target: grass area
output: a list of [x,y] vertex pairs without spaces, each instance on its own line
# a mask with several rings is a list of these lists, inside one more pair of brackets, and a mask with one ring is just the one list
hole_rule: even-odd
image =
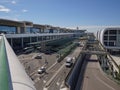
[[71,51],[71,49],[76,45],[73,43],[70,45],[69,45],[66,47],[58,51],[58,54],[64,55],[66,53]]
[[67,55],[71,53],[77,45],[74,43],[72,43],[72,44],[62,49],[57,52],[60,56],[58,60],[58,62],[59,62],[64,59]]

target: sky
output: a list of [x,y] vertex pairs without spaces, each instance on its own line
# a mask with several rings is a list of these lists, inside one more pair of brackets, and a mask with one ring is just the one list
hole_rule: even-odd
[[74,28],[79,27],[79,29],[89,29],[89,31],[93,31],[98,30],[94,28],[98,28],[106,26],[119,26],[120,24],[120,0],[0,0],[0,18],[16,20],[25,21],[31,21],[34,23],[40,24],[44,24],[62,27],[67,27]]

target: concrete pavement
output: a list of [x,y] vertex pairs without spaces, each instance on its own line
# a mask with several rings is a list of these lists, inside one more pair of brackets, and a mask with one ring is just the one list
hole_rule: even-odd
[[[120,90],[120,85],[117,84],[108,78],[103,71],[102,71],[98,61],[96,55],[92,55],[90,59],[86,60],[87,61],[87,65],[85,71],[83,81],[82,90]],[[77,88],[76,90],[78,90]]]

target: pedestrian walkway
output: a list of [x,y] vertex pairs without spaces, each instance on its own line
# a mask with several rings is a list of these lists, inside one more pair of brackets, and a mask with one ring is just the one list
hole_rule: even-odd
[[111,56],[118,65],[120,65],[120,56],[111,55]]

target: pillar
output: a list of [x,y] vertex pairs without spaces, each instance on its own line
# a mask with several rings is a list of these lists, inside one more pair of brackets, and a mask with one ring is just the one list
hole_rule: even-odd
[[22,49],[24,47],[23,40],[23,38],[21,38],[21,43]]
[[20,28],[21,27],[17,27],[16,32],[18,34],[20,34],[21,33]]
[[11,47],[13,47],[13,42],[11,37],[11,41],[10,44],[11,42]]

